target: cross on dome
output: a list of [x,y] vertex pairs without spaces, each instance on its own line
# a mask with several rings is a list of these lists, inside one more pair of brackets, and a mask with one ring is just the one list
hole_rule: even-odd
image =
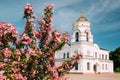
[[84,16],[83,15],[83,10],[81,8],[80,13],[80,17]]
[[88,19],[83,16],[83,10],[80,11],[80,16],[76,21],[76,22],[83,21],[88,21]]

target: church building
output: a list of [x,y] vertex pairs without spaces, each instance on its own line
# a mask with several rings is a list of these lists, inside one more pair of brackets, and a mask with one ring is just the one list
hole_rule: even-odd
[[109,60],[109,51],[101,48],[96,44],[93,41],[93,36],[91,32],[91,24],[88,20],[88,19],[81,15],[74,23],[72,29],[73,27],[73,32],[71,38],[71,44],[66,44],[61,50],[57,51],[55,56],[56,58],[56,65],[58,65],[64,60],[72,56],[73,55],[81,52],[83,55],[84,56],[80,59],[78,64],[76,64],[76,65],[71,71],[70,69],[70,73],[84,73],[82,74],[87,73],[113,73],[113,61]]

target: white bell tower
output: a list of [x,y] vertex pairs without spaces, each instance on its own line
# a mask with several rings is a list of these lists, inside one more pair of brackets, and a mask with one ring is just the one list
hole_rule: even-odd
[[90,28],[91,30],[90,26],[90,22],[86,19],[88,18],[86,18],[81,15],[75,22],[73,25],[73,32],[72,36],[71,43],[84,41],[85,42],[89,42],[93,43],[93,34],[92,36],[91,32]]

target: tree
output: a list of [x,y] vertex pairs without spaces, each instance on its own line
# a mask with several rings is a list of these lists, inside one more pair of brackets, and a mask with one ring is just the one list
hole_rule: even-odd
[[69,58],[63,62],[60,66],[56,66],[55,63],[55,52],[63,47],[68,41],[68,33],[65,33],[61,34],[59,30],[51,30],[52,28],[52,18],[53,12],[52,13],[53,8],[53,5],[50,5],[46,4],[46,8],[45,8],[41,18],[38,19],[39,28],[37,31],[35,28],[35,24],[34,24],[36,16],[35,15],[33,12],[33,6],[32,6],[29,4],[27,4],[24,9],[24,13],[23,18],[26,19],[25,28],[23,33],[19,36],[16,35],[18,35],[14,25],[10,24],[6,22],[0,22],[0,79],[3,80],[5,79],[10,80],[67,80],[61,77],[76,65],[77,61],[82,57],[82,54],[73,55],[71,58]]
[[110,52],[110,59],[113,60],[114,64],[114,71],[119,72],[120,72],[120,47],[117,48],[113,51]]

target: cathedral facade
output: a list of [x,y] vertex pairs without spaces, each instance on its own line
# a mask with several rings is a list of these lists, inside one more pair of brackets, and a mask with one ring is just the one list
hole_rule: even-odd
[[70,69],[70,73],[84,73],[82,74],[87,73],[113,73],[113,61],[109,60],[109,51],[104,49],[100,48],[97,44],[93,43],[93,36],[91,32],[91,25],[87,18],[86,18],[82,16],[81,16],[74,22],[73,27],[73,32],[71,38],[71,44],[66,44],[61,50],[57,51],[55,56],[56,58],[56,65],[58,65],[64,60],[72,56],[73,55],[81,52],[83,55],[84,56],[80,59],[78,64],[76,64],[76,65],[71,71]]

